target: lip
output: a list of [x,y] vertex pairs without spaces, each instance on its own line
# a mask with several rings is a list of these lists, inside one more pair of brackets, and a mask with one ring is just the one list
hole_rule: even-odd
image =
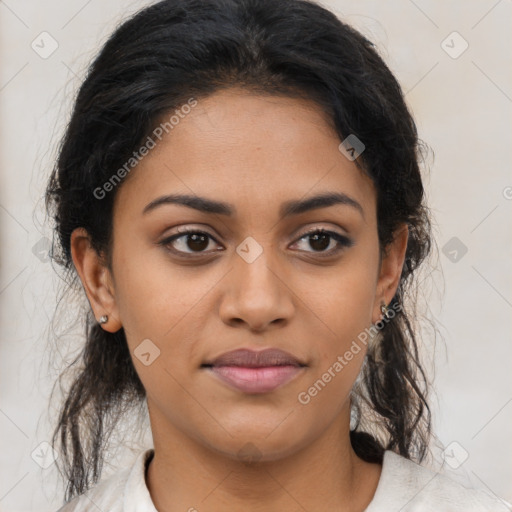
[[205,362],[203,366],[242,366],[252,368],[287,365],[298,366],[306,366],[304,362],[300,361],[298,358],[287,352],[276,348],[270,348],[257,351],[250,349],[243,348],[227,352],[222,354],[213,360]]
[[240,349],[225,353],[213,360],[202,365],[208,372],[233,388],[245,393],[265,393],[270,392],[286,384],[304,369],[306,365],[296,357],[284,351],[277,349],[267,349],[260,351],[255,351],[248,349]]

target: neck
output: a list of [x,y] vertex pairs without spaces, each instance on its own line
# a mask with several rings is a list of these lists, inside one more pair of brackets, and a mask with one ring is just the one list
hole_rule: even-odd
[[245,456],[224,454],[208,448],[164,422],[152,420],[152,426],[155,454],[149,466],[146,478],[149,491],[156,508],[170,512],[188,510],[210,511],[233,510],[279,512],[306,510],[330,510],[338,512],[353,511],[364,511],[374,495],[380,475],[381,465],[364,462],[357,457],[350,444],[349,431],[349,417],[340,416],[323,434],[310,443],[287,455],[274,460],[258,460],[258,451],[250,442],[245,445]]

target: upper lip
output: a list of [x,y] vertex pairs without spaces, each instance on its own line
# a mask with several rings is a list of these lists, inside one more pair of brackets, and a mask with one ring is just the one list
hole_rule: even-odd
[[284,365],[305,366],[305,364],[296,357],[285,351],[275,348],[263,349],[265,350],[256,351],[249,349],[239,349],[227,352],[212,360],[206,362],[201,366],[236,366],[251,367],[255,368],[259,367],[280,366]]

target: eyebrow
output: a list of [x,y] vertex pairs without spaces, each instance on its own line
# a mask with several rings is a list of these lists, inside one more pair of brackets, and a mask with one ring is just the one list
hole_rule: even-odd
[[[280,219],[285,218],[290,216],[304,213],[308,211],[329,207],[335,205],[345,205],[351,207],[359,212],[364,220],[364,211],[360,203],[346,194],[337,192],[326,192],[305,199],[285,201],[280,208]],[[174,204],[185,206],[205,213],[231,216],[236,212],[236,208],[231,204],[199,196],[184,194],[185,195],[174,194],[159,197],[147,204],[142,213],[145,214],[163,205]]]

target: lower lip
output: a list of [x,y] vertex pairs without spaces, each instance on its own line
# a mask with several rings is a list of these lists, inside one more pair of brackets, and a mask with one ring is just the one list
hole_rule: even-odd
[[221,366],[208,368],[213,374],[226,383],[237,390],[247,393],[267,393],[287,383],[304,368],[291,365],[286,366],[277,366],[253,368],[233,366]]

